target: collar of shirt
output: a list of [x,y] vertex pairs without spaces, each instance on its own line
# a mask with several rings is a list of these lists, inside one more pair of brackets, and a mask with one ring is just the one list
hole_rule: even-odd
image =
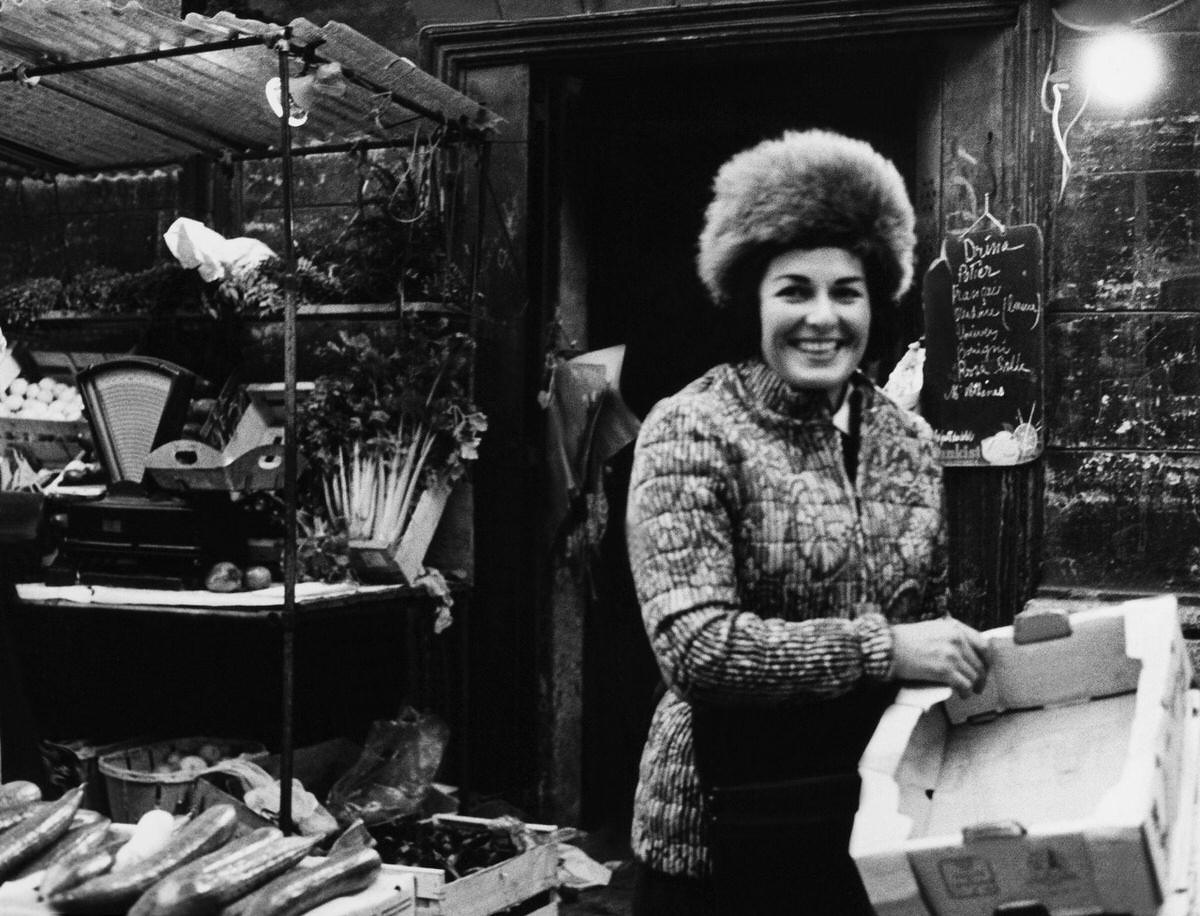
[[832,419],[833,424],[839,431],[845,435],[850,435],[851,431],[850,426],[850,397],[843,397],[841,404],[833,414]]

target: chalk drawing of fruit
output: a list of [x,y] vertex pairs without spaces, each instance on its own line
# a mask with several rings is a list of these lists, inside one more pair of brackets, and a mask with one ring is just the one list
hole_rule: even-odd
[[1017,414],[1018,424],[1013,430],[1013,435],[1021,449],[1019,460],[1024,461],[1032,460],[1037,454],[1041,444],[1040,425],[1034,425],[1033,418],[1036,405],[1030,407],[1030,413],[1028,418],[1023,418],[1018,410]]
[[1040,427],[1032,423],[1033,409],[1027,419],[1017,413],[1018,425],[1014,428],[1001,430],[980,442],[982,456],[989,464],[1004,465],[1011,465],[1032,460],[1037,454],[1041,444]]
[[980,445],[982,456],[988,463],[996,465],[1014,465],[1020,461],[1021,445],[1011,431],[1002,430],[980,441]]

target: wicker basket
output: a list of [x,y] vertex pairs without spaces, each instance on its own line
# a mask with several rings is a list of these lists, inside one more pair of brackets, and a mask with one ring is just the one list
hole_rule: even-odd
[[116,751],[100,757],[98,766],[105,779],[111,818],[117,822],[132,823],[155,807],[174,813],[186,811],[191,805],[193,792],[198,773],[193,772],[155,773],[155,767],[165,763],[172,754],[184,756],[196,754],[199,749],[210,744],[220,749],[224,758],[265,754],[265,747],[259,742],[205,737],[187,737],[144,745]]

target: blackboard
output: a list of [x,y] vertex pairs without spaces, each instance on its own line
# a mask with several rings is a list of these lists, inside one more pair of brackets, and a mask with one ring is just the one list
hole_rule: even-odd
[[925,356],[921,409],[937,435],[943,464],[980,466],[1022,464],[1033,460],[1043,451],[1042,392],[1043,366],[1042,235],[1035,225],[1002,228],[997,226],[945,238],[941,257],[930,266],[924,280]]

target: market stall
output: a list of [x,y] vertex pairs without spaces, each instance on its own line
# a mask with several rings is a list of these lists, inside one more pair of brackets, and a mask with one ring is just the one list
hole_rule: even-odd
[[[332,645],[330,633],[357,621],[386,621],[368,649],[396,658],[416,654],[414,627],[429,635],[443,627],[448,595],[413,588],[448,493],[417,483],[436,431],[417,426],[396,434],[423,443],[407,490],[391,505],[384,490],[372,515],[412,519],[418,534],[404,544],[366,525],[354,553],[359,579],[388,583],[372,586],[299,582],[298,440],[312,431],[298,422],[298,404],[312,387],[297,379],[297,328],[300,309],[294,234],[293,165],[297,157],[435,145],[468,148],[478,169],[485,168],[487,143],[499,119],[481,106],[350,28],[333,21],[321,27],[302,19],[281,26],[222,14],[174,19],[139,6],[97,0],[29,1],[0,3],[0,7],[0,168],[14,176],[74,175],[159,167],[200,159],[222,168],[265,159],[279,163],[277,305],[280,375],[269,383],[204,390],[190,372],[157,357],[108,352],[79,365],[65,352],[76,387],[60,377],[30,378],[0,423],[25,408],[27,423],[86,423],[106,479],[98,492],[70,492],[67,530],[78,559],[106,538],[110,566],[154,541],[164,572],[185,545],[170,540],[196,526],[207,499],[279,490],[283,523],[278,582],[262,590],[247,569],[212,567],[198,589],[186,564],[158,577],[103,574],[76,561],[57,580],[22,584],[16,596],[24,623],[98,633],[119,622],[125,635],[144,640],[147,624],[162,633],[206,627],[203,644],[218,652],[222,641],[256,641],[245,662],[260,659],[254,700],[261,707],[276,669],[278,750],[270,766],[278,788],[273,822],[287,834],[298,830],[296,699],[327,692],[326,684],[296,686],[310,671],[300,670]],[[426,342],[434,379],[427,402],[449,403],[459,436],[451,445],[468,459],[485,421],[438,388],[452,359],[457,373],[470,360],[441,341]],[[551,890],[556,857],[542,853],[528,883],[500,878],[498,888],[459,885],[457,890],[480,914]],[[206,429],[225,423],[224,436],[207,452],[199,438],[163,436],[169,418],[190,419],[199,393],[207,404]],[[328,505],[351,519],[356,477],[347,473],[348,456],[336,451],[324,484]],[[429,873],[410,883],[419,910],[439,912],[448,895]],[[239,680],[224,671],[202,686],[207,710],[220,710],[222,687],[235,699]],[[475,268],[464,267],[460,326],[470,326],[476,301]],[[353,659],[345,660],[347,693],[372,692],[376,686]],[[72,444],[71,436],[43,435],[17,418],[30,443]],[[193,234],[175,255],[184,247],[201,270],[214,262],[213,249],[199,251]],[[115,658],[93,643],[73,650],[102,668]],[[364,902],[355,912],[394,912],[396,894],[389,901]],[[170,513],[142,483],[153,479],[151,489],[169,490]],[[218,539],[242,533],[217,523],[209,534]],[[80,808],[69,790],[54,810]],[[76,390],[87,412],[74,411],[66,390]],[[322,408],[334,410],[337,402],[317,385]],[[219,763],[236,750],[210,744]],[[59,416],[26,407],[44,399]],[[299,734],[307,742],[319,736],[311,722]],[[109,680],[128,684],[130,672],[117,670]],[[381,712],[362,709],[364,729]],[[161,730],[152,715],[135,727]],[[414,666],[400,666],[400,678],[413,678]],[[507,848],[522,869],[521,846]],[[454,825],[468,834],[479,825]],[[386,359],[404,358],[399,346]],[[354,468],[375,470],[368,460]]]

